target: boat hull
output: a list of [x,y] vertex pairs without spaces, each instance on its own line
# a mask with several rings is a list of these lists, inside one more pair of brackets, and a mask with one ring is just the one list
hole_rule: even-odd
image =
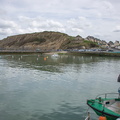
[[[106,116],[107,120],[115,120],[120,117],[120,114],[115,113],[112,111],[106,108],[102,103],[103,101],[102,102],[97,99],[91,99],[93,100],[88,100],[87,102],[88,106],[90,106],[95,112],[98,116]],[[104,100],[105,100],[105,99],[104,98]]]
[[104,111],[95,110],[97,109],[92,108],[98,116],[106,116],[107,120],[115,120],[119,117],[118,116],[114,116],[103,112]]

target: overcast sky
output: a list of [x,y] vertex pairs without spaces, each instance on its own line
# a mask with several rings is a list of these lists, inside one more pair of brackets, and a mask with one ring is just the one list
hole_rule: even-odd
[[116,41],[116,40],[120,41],[120,0],[0,0],[0,39],[6,38],[8,36],[19,34],[38,32],[47,31],[57,31],[65,33],[72,36],[80,35],[84,38],[88,36],[89,35],[96,37],[102,40],[110,41]]

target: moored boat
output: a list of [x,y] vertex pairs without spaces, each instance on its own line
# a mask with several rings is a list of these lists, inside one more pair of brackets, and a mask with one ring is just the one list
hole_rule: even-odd
[[[87,100],[87,105],[91,107],[96,113],[98,116],[104,116],[108,119],[106,120],[118,120],[116,119],[120,118],[120,94],[118,93],[107,93],[99,95],[94,99]],[[109,97],[112,96],[114,97]]]
[[51,56],[56,57],[60,56],[59,55],[55,53]]
[[[87,105],[93,109],[99,117],[99,120],[120,120],[120,87],[118,90],[118,93],[107,93],[98,95],[95,99],[91,99],[87,100]],[[120,73],[117,80],[117,82],[120,82]]]

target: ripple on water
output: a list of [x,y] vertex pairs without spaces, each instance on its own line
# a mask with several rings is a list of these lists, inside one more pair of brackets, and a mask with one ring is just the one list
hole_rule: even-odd
[[[14,55],[14,57],[8,56],[3,56],[0,59],[0,120],[81,120],[85,117],[87,109],[86,100],[94,97],[98,94],[106,92],[116,92],[119,85],[116,81],[119,73],[120,64],[120,60],[115,58],[95,57],[90,57],[82,56],[84,57],[76,56],[63,56],[53,61],[50,56],[44,62],[44,56],[39,56],[38,60],[37,59],[38,56],[32,55],[26,56],[22,56],[22,59],[18,60],[20,57],[20,55]],[[91,110],[93,120],[96,118],[95,113]],[[102,90],[101,88],[102,85]]]

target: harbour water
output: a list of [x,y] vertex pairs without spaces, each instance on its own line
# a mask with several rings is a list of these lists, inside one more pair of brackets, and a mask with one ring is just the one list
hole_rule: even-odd
[[[120,85],[117,81],[117,78],[120,73],[120,57],[109,57],[85,56],[63,55],[54,56],[50,55],[30,54],[26,55],[26,54],[12,54],[10,55],[1,55],[0,58],[0,120],[84,120],[88,107],[86,104],[86,100],[92,98],[97,97],[95,96],[102,93],[113,92],[117,92]],[[94,111],[90,109],[92,120],[96,120],[97,116]]]

